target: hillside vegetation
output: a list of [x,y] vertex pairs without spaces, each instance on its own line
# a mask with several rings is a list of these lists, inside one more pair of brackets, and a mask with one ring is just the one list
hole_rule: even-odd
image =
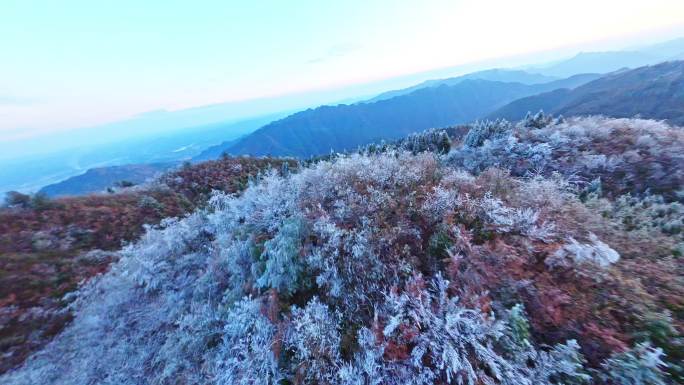
[[270,168],[280,169],[284,160],[239,158],[231,158],[185,167],[165,175],[155,183],[122,190],[114,194],[103,194],[50,200],[39,194],[21,204],[15,202],[14,207],[0,208],[0,333],[1,373],[21,363],[29,353],[41,347],[63,328],[71,318],[71,313],[67,307],[70,301],[64,295],[73,291],[84,281],[107,270],[111,262],[119,258],[119,249],[125,244],[138,240],[147,226],[159,224],[164,218],[181,216],[205,205],[213,190],[234,193],[246,188],[249,179]]
[[74,320],[55,339],[18,369],[0,377],[3,384],[489,384],[681,384],[684,328],[683,197],[684,131],[660,122],[630,119],[578,118],[559,120],[540,115],[514,125],[503,121],[478,123],[447,152],[442,135],[434,131],[396,146],[375,146],[350,155],[334,156],[295,171],[270,172],[240,194],[214,193],[208,205],[185,217],[167,220],[147,231],[140,241],[126,246],[110,271],[80,288],[72,305]]

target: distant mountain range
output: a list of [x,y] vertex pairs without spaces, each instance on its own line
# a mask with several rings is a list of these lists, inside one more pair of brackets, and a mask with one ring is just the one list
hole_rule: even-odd
[[657,44],[635,48],[631,50],[599,52],[582,52],[571,58],[546,65],[529,67],[524,70],[547,76],[566,77],[574,74],[590,72],[595,73],[607,73],[627,68],[635,68],[684,58],[684,37]]
[[444,79],[429,80],[418,84],[414,86],[398,90],[389,91],[363,102],[366,103],[380,101],[403,95],[408,94],[419,89],[444,85],[455,85],[466,80],[485,80],[503,82],[509,82],[526,84],[530,85],[534,84],[547,83],[561,78],[532,73],[520,70],[491,69],[489,70],[479,71],[461,76]]
[[684,125],[684,61],[676,61],[612,73],[574,89],[560,89],[516,100],[490,114],[488,118],[505,118],[513,121],[522,118],[529,111],[537,111],[542,109],[548,113],[570,115],[604,115],[614,117],[633,117],[637,115],[647,118],[666,120],[675,125]]
[[[460,79],[450,86],[447,80],[439,85],[420,88],[412,92],[381,100],[348,105],[324,106],[300,112],[269,124],[233,143],[226,143],[211,148],[199,155],[195,160],[211,159],[223,152],[233,155],[276,156],[291,156],[304,158],[336,151],[349,150],[371,142],[397,139],[414,132],[431,128],[470,122],[484,116],[507,103],[519,98],[561,88],[573,88],[597,78],[596,74],[583,74],[564,79],[538,84],[509,83],[477,79]],[[505,71],[499,70],[500,75]]]
[[440,85],[454,85],[464,80],[475,79],[528,84],[536,84],[545,83],[583,73],[595,73],[604,74],[627,68],[635,68],[667,61],[684,59],[684,37],[664,42],[622,51],[588,52],[581,52],[572,57],[543,65],[537,65],[524,68],[520,70],[502,69],[498,68],[478,71],[455,77],[430,80],[425,81],[410,87],[385,92],[365,102],[382,100],[409,93],[421,88],[432,87]]
[[84,174],[69,178],[63,181],[43,187],[40,192],[52,197],[70,196],[79,195],[97,192],[103,192],[107,189],[123,182],[127,182],[133,184],[140,184],[177,165],[179,163],[172,162],[168,163],[137,164],[117,166],[103,167],[90,169]]

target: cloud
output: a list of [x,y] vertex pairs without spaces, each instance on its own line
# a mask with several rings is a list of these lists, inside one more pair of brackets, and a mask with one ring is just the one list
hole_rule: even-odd
[[361,45],[355,43],[349,42],[332,45],[323,55],[313,58],[307,61],[307,64],[314,64],[326,61],[331,59],[345,56],[353,52],[361,49]]

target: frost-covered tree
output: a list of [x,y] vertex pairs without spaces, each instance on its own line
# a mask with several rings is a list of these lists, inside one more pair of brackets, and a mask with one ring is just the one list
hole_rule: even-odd
[[638,345],[632,349],[621,353],[616,354],[604,362],[602,366],[604,370],[603,378],[610,383],[625,385],[666,385],[666,374],[662,371],[666,365],[662,360],[662,350],[658,348],[654,348],[645,343]]
[[464,146],[471,147],[478,147],[483,145],[486,140],[492,140],[503,136],[512,129],[512,125],[507,120],[501,120],[491,121],[488,120],[484,121],[480,121],[476,122],[464,138]]
[[298,218],[292,218],[285,221],[274,237],[264,243],[264,250],[260,258],[264,265],[263,272],[257,279],[256,283],[259,287],[266,288],[272,288],[285,293],[292,293],[298,289],[306,278],[302,276],[304,267],[300,253],[302,240],[305,236],[305,228],[302,220]]

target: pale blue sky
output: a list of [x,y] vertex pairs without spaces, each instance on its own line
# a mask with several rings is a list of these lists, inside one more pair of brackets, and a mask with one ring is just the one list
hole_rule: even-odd
[[193,1],[155,0],[64,0],[60,1],[0,0],[0,138],[40,135],[47,132],[112,122],[150,110],[174,110],[216,103],[337,87],[442,67],[541,51],[577,47],[607,47],[616,42],[660,37],[683,29],[684,0],[578,0],[574,1],[530,0],[404,0],[348,0],[339,2],[316,0]]

